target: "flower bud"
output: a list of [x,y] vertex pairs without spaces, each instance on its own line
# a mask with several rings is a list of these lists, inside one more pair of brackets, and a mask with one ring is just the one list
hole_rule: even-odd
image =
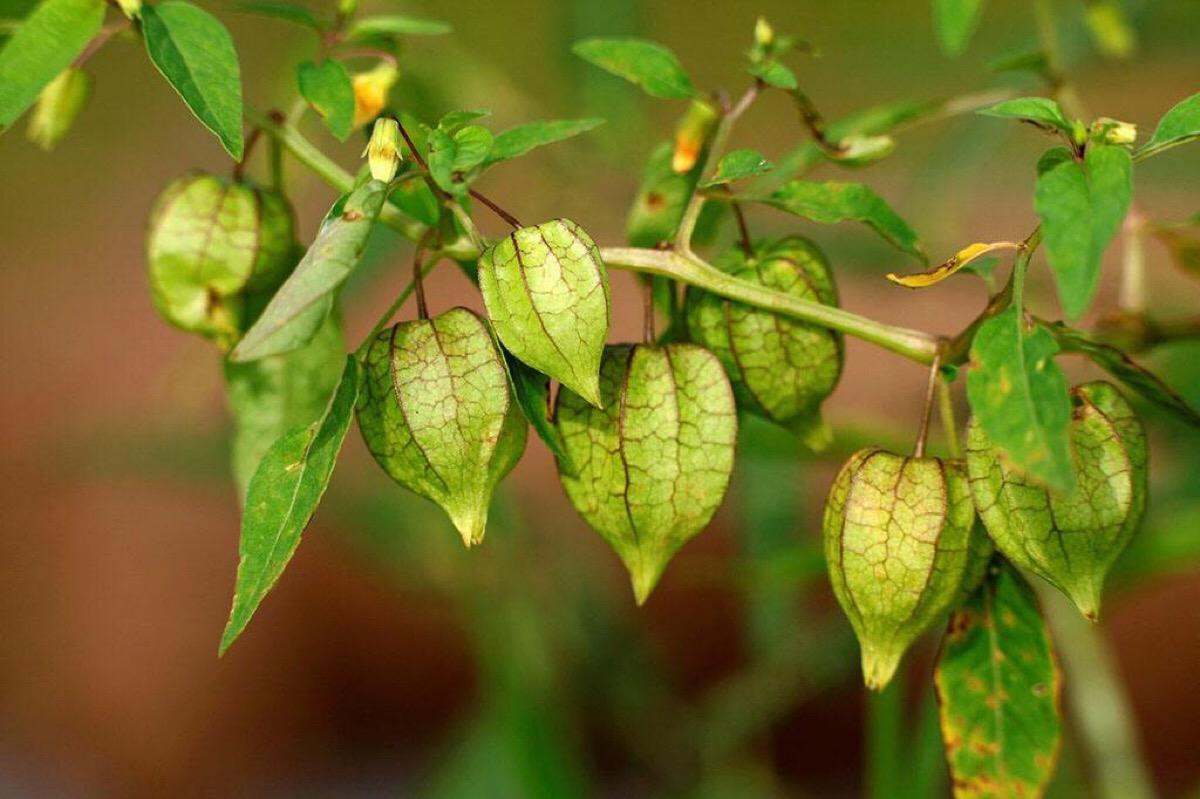
[[378,463],[397,483],[443,507],[468,547],[480,543],[484,536],[491,496],[496,485],[515,465],[524,451],[527,425],[517,403],[513,401],[502,356],[483,320],[467,309],[458,307],[433,318],[401,323],[379,334],[369,347],[365,360],[366,375],[356,411],[364,441]]
[[823,525],[826,556],[834,594],[852,624],[861,646],[863,675],[868,688],[879,690],[889,683],[905,651],[922,633],[939,623],[961,597],[964,580],[969,576],[978,577],[971,539],[975,514],[965,471],[960,463],[929,457],[906,457],[870,447],[853,455],[834,481],[826,505]]
[[156,308],[173,325],[215,339],[225,350],[234,344],[247,324],[246,296],[272,291],[284,280],[295,263],[293,211],[285,199],[276,192],[208,174],[194,173],[173,181],[160,196],[153,211],[147,241],[150,283]]
[[354,75],[352,81],[355,100],[353,127],[358,128],[375,119],[384,108],[391,89],[398,77],[399,73],[395,65],[389,62],[382,62],[372,70]]
[[369,168],[373,179],[386,183],[394,179],[401,161],[401,156],[399,146],[400,138],[398,121],[392,118],[379,118],[375,122],[369,142],[363,153],[368,159]]
[[614,548],[629,572],[637,604],[644,603],[676,551],[708,524],[726,492],[732,468],[737,429],[735,402],[720,364],[710,352],[693,344],[606,346],[600,369],[601,409],[571,390],[559,389],[554,419],[574,472],[559,463],[560,479],[576,511]]
[[1113,385],[1099,380],[1071,389],[1073,407],[1070,434],[1075,489],[1068,493],[1053,492],[1005,461],[974,418],[968,427],[967,466],[975,501],[988,532],[1000,552],[1012,562],[1044,578],[1068,595],[1084,615],[1093,620],[1098,617],[1104,578],[1137,529],[1146,501],[1146,445],[1144,431],[1129,405]]
[[1137,140],[1137,128],[1135,124],[1102,116],[1093,122],[1093,130],[1104,143],[1119,145],[1131,145]]
[[78,68],[69,67],[57,75],[41,92],[31,117],[27,131],[27,138],[43,150],[51,150],[67,133],[90,96],[92,83],[91,76]]
[[[725,367],[740,407],[792,430],[814,449],[821,449],[831,437],[828,428],[821,420],[820,405],[837,384],[843,364],[843,342],[840,333],[722,298],[698,289],[688,288],[685,301],[685,316],[691,338],[711,350]],[[815,244],[798,236],[758,245],[752,257],[733,249],[718,260],[717,267],[741,279],[804,299],[836,306],[837,294],[829,264]]]
[[677,127],[674,141],[675,145],[672,160],[672,168],[675,173],[682,174],[691,171],[697,162],[718,119],[717,110],[705,100],[693,100],[688,110],[681,119]]
[[135,20],[141,17],[142,0],[116,0],[117,4],[128,19]]
[[773,28],[765,18],[764,16],[759,16],[756,21],[754,32],[755,43],[761,47],[765,48],[770,46],[775,41],[775,33]]

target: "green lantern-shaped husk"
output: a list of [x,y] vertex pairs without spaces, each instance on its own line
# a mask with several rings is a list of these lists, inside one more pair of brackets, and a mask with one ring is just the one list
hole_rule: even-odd
[[[813,449],[823,449],[832,437],[820,414],[820,404],[835,388],[843,366],[843,342],[839,333],[735,302],[698,289],[688,288],[685,314],[691,337],[714,352],[726,368],[740,406],[794,431]],[[719,267],[739,278],[807,300],[837,305],[837,295],[829,265],[820,250],[805,238],[793,237],[760,245],[749,258],[739,250],[731,251],[717,261]]]
[[575,473],[560,470],[560,478],[575,509],[615,549],[629,571],[638,604],[645,602],[675,552],[708,524],[725,494],[732,469],[737,428],[736,409],[730,386],[719,361],[708,351],[691,344],[606,346],[600,369],[600,409],[570,390],[559,390],[554,417]]
[[856,632],[861,647],[864,681],[869,688],[879,690],[889,683],[905,651],[924,632],[940,622],[960,598],[965,581],[978,580],[980,547],[974,544],[974,512],[965,470],[960,463],[931,457],[907,457],[871,447],[854,454],[835,479],[826,504],[823,527],[826,556],[834,593]]
[[236,342],[247,321],[246,296],[275,290],[295,264],[293,212],[286,200],[279,193],[249,184],[197,173],[177,179],[160,195],[152,216],[147,241],[150,283],[156,308],[170,324],[214,339],[226,350]]
[[454,308],[434,318],[403,322],[379,334],[369,347],[365,360],[365,378],[356,413],[365,443],[381,467],[399,484],[437,503],[446,511],[468,548],[483,541],[491,496],[496,485],[516,464],[525,449],[526,422],[511,394],[502,357],[484,321],[468,309]]
[[1063,591],[1089,620],[1098,618],[1105,576],[1135,532],[1145,506],[1147,486],[1145,434],[1131,407],[1113,385],[1099,380],[1072,388],[1073,411],[1069,429],[1075,488],[1068,493],[1054,492],[1018,471],[1002,457],[974,418],[969,425],[967,462],[971,486],[979,512],[996,547],[1012,562],[1042,577]]
[[479,260],[479,285],[493,327],[507,350],[524,363],[551,377],[595,405],[599,402],[597,374],[611,318],[610,297],[606,271],[595,243],[577,224],[560,218],[535,226],[519,228],[483,253]]

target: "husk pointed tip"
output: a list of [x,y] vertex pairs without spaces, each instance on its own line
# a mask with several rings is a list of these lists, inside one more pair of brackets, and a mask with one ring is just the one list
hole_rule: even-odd
[[1088,621],[1095,623],[1099,621],[1102,601],[1102,580],[1088,580],[1068,588],[1065,592],[1079,611]]
[[639,565],[629,567],[630,576],[636,603],[639,607],[643,606],[654,589],[662,573],[662,569],[653,566]]
[[904,652],[897,652],[890,649],[864,645],[861,659],[864,683],[867,688],[874,691],[882,691],[891,681],[894,676]]
[[482,543],[486,532],[487,518],[487,512],[485,508],[482,512],[475,510],[467,511],[454,514],[450,514],[452,522],[458,531],[466,548],[469,550]]

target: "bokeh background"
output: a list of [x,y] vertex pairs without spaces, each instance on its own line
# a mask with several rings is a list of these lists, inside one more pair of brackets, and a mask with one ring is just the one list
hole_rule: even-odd
[[[867,785],[866,707],[853,639],[829,593],[819,548],[819,514],[832,472],[852,449],[870,442],[911,447],[926,372],[901,358],[851,340],[844,378],[826,407],[838,441],[819,459],[765,424],[745,421],[733,487],[713,526],[684,548],[645,608],[636,609],[617,557],[571,512],[544,446],[533,437],[524,460],[502,487],[485,545],[468,553],[437,509],[388,482],[352,432],[327,497],[286,575],[228,656],[215,657],[237,565],[238,511],[230,478],[220,360],[209,345],[165,326],[149,303],[142,246],[148,212],[161,187],[188,168],[230,169],[214,138],[197,125],[134,42],[115,41],[91,62],[97,90],[71,136],[51,155],[31,147],[16,128],[0,141],[0,792],[2,797],[286,797],[855,796]],[[537,118],[605,116],[606,126],[497,169],[479,186],[526,221],[567,215],[605,244],[618,244],[643,157],[670,132],[679,104],[652,100],[571,56],[570,43],[589,34],[640,34],[670,45],[702,86],[744,86],[741,62],[757,14],[819,46],[824,56],[797,64],[804,88],[829,118],[888,100],[936,98],[1012,82],[988,72],[988,59],[1035,43],[1028,3],[993,0],[969,53],[951,62],[937,50],[926,2],[541,0],[393,4],[364,0],[365,12],[414,12],[452,22],[453,36],[413,40],[404,53],[398,103],[426,119],[458,107],[492,108],[494,129]],[[1200,435],[1142,405],[1152,441],[1152,498],[1143,531],[1118,568],[1103,622],[1092,632],[1051,608],[1057,636],[1073,636],[1100,659],[1066,664],[1067,739],[1053,796],[1099,796],[1112,769],[1143,766],[1161,796],[1186,796],[1200,785],[1200,571]],[[902,133],[896,154],[864,173],[819,165],[814,176],[868,181],[915,227],[936,259],[972,241],[1020,238],[1031,229],[1034,163],[1047,142],[1034,130],[983,118],[960,118]],[[1150,127],[1169,106],[1200,88],[1200,5],[1189,0],[1125,2],[1140,45],[1127,61],[1100,58],[1080,23],[1082,2],[1058,2],[1067,67],[1089,110]],[[836,263],[845,307],[887,321],[950,334],[975,315],[987,297],[982,283],[966,276],[920,293],[889,286],[881,276],[909,266],[861,226],[822,227],[756,209],[749,220],[757,236],[798,232],[815,237]],[[873,709],[904,716],[872,751],[903,760],[893,796],[947,793],[928,683],[935,641],[924,641],[908,660],[903,685]],[[306,32],[203,2],[231,27],[242,61],[247,102],[261,109],[292,103],[292,66],[315,46]],[[407,279],[410,245],[382,231],[344,298],[349,341],[357,341]],[[1200,160],[1194,147],[1177,149],[1137,167],[1135,200],[1152,219],[1181,220],[1197,210]],[[778,158],[805,137],[787,100],[768,96],[746,116],[733,142]],[[1165,316],[1195,315],[1200,286],[1154,244],[1148,252],[1151,304]],[[1144,357],[1193,403],[1200,403],[1200,346],[1182,342]],[[288,178],[307,241],[334,192],[293,167]],[[615,341],[638,336],[640,300],[632,277],[614,272]],[[432,307],[480,304],[466,280],[446,263],[429,280]],[[312,137],[350,168],[362,143],[340,146],[310,123]],[[1036,309],[1056,317],[1042,267],[1033,277]],[[1116,245],[1098,305],[1114,300]],[[30,2],[3,0],[0,17],[22,17]],[[1073,378],[1095,374],[1075,359],[1064,359]]]

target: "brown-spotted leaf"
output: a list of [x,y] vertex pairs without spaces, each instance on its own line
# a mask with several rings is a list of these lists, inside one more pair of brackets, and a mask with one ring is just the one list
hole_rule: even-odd
[[1061,736],[1059,703],[1060,677],[1047,631],[1033,592],[1014,568],[997,558],[984,583],[951,618],[934,673],[943,735],[955,797],[1040,797],[1054,772]]

